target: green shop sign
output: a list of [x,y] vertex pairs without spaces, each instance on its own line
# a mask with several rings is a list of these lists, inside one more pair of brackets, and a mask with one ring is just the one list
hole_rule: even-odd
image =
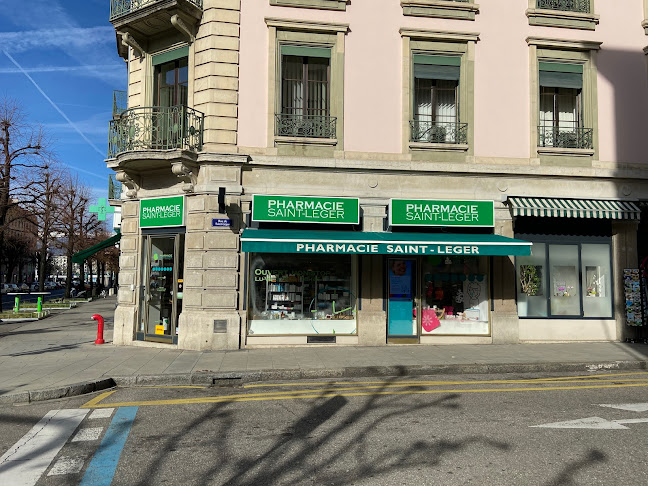
[[392,199],[390,206],[390,226],[453,226],[476,227],[494,227],[494,201],[488,201],[416,200],[402,199]]
[[252,217],[253,221],[268,222],[324,223],[331,224],[359,224],[359,198],[333,198],[298,196],[253,195]]
[[140,201],[140,216],[139,220],[141,228],[173,227],[184,225],[184,196],[173,196],[153,199],[144,199]]

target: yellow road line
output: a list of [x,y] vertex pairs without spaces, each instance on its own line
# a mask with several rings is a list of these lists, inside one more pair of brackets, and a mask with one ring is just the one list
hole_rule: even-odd
[[319,382],[297,383],[259,384],[254,384],[244,385],[243,388],[261,388],[284,387],[315,386],[361,385],[380,385],[391,384],[403,386],[414,385],[448,384],[463,383],[471,384],[476,383],[480,384],[495,383],[531,383],[551,381],[574,380],[625,376],[648,375],[648,372],[635,372],[631,373],[625,373],[598,375],[584,375],[568,377],[556,377],[510,380],[467,381],[411,381],[393,382],[385,381],[353,382]]
[[174,388],[181,389],[204,389],[208,386],[188,385],[134,385],[132,386],[122,386],[119,388],[139,389],[137,388],[156,389],[176,389]]
[[[235,395],[215,397],[204,397],[194,398],[125,402],[104,404],[98,403],[101,396],[94,399],[92,407],[97,408],[136,406],[176,405],[255,401],[272,400],[304,399],[309,398],[325,398],[335,396],[364,396],[422,394],[467,393],[489,393],[535,391],[550,391],[595,389],[641,387],[648,387],[648,383],[631,383],[633,384],[593,385],[569,386],[541,387],[506,388],[482,389],[452,389],[385,391],[351,392],[339,393],[339,390],[329,390],[311,394],[312,391],[303,392],[303,394],[281,395],[254,394],[250,395]],[[88,408],[86,403],[82,408]]]
[[117,391],[117,389],[106,392],[105,392],[92,399],[80,407],[81,408],[92,408],[96,406],[103,400]]

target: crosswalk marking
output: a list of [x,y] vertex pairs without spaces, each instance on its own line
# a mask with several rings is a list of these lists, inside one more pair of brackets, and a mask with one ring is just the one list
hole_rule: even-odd
[[86,415],[89,410],[77,409],[51,410],[26,434],[7,451],[0,459],[0,484],[15,486],[34,486]]
[[106,408],[104,409],[97,409],[92,412],[89,416],[88,419],[95,419],[110,418],[114,410],[114,408]]
[[57,460],[56,462],[49,472],[48,476],[64,475],[69,474],[75,474],[80,472],[83,467],[85,460],[85,456],[64,456]]
[[103,430],[103,427],[93,427],[91,428],[84,428],[79,430],[76,435],[72,438],[71,442],[89,441],[93,441],[98,440]]

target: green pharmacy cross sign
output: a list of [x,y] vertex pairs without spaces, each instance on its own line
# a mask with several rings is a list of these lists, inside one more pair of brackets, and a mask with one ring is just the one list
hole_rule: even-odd
[[106,198],[100,198],[97,205],[91,205],[88,212],[96,213],[99,221],[105,221],[107,214],[115,212],[115,208],[107,204]]

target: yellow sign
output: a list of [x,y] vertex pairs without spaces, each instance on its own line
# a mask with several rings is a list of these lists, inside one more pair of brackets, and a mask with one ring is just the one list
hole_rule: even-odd
[[155,334],[158,335],[164,335],[164,325],[156,325],[155,328]]

